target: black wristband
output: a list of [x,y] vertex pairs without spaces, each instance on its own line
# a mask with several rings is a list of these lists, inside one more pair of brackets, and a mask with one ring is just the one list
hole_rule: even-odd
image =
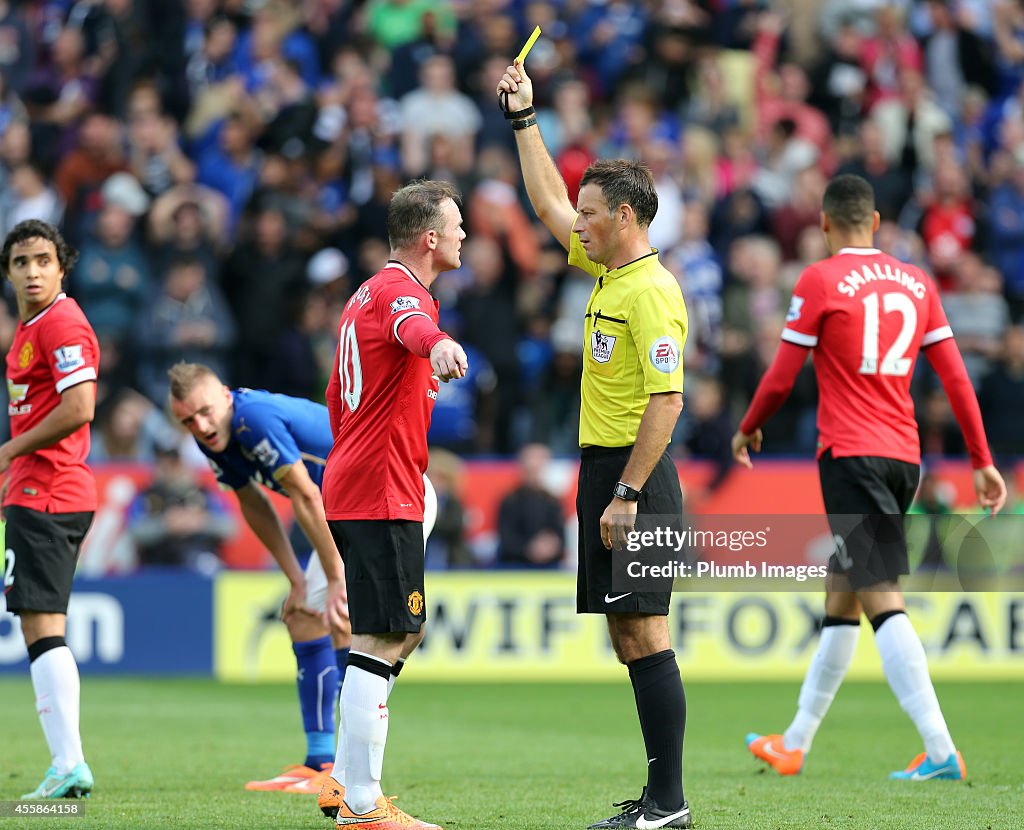
[[526,129],[537,124],[537,119],[535,115],[532,115],[522,120],[516,120],[512,122],[512,129],[515,131]]
[[536,113],[533,105],[518,111],[513,112],[503,111],[504,119],[511,120],[523,119]]

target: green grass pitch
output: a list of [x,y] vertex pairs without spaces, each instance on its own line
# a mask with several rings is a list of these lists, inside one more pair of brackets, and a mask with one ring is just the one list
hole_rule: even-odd
[[[1000,830],[1024,827],[1024,755],[1020,683],[941,683],[938,689],[949,725],[967,760],[970,782],[910,784],[886,781],[888,771],[904,766],[919,749],[915,732],[884,684],[852,683],[842,688],[801,775],[783,780],[749,756],[742,743],[746,731],[780,731],[789,721],[798,687],[790,683],[690,683],[687,688],[689,708],[685,766],[686,789],[699,829],[790,828],[929,830],[969,828]],[[392,719],[385,769],[385,791],[399,796],[399,806],[451,830],[557,830],[579,828],[613,813],[610,803],[639,795],[645,761],[631,693],[624,674],[621,684],[447,685],[400,683],[391,701]],[[232,685],[203,680],[123,680],[88,678],[83,682],[83,734],[97,785],[83,818],[0,819],[0,828],[67,826],[74,829],[205,828],[331,830],[310,796],[243,791],[245,780],[273,775],[281,765],[300,761],[303,749],[294,689],[285,685]],[[48,762],[28,680],[0,680],[0,801],[12,799],[36,786]]]

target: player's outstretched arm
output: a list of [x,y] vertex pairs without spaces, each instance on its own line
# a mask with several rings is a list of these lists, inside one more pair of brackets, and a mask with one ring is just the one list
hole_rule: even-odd
[[243,518],[272,556],[290,583],[290,591],[282,610],[282,618],[287,618],[291,613],[301,612],[316,616],[316,613],[305,605],[306,584],[305,577],[289,541],[279,517],[269,499],[259,486],[252,482],[235,491]]
[[986,436],[979,404],[959,350],[954,339],[950,337],[926,348],[924,352],[941,381],[964,437],[974,471],[974,484],[980,504],[995,514],[1004,506],[1007,497],[1005,482],[993,463]]
[[442,382],[465,377],[468,370],[468,358],[461,346],[444,332],[424,313],[412,313],[401,319],[395,325],[395,337],[401,344],[415,355],[429,359],[434,373]]
[[327,522],[321,492],[311,478],[304,464],[294,462],[278,480],[291,500],[296,519],[313,546],[323,568],[328,584],[327,618],[325,622],[334,629],[344,628],[345,624],[342,606],[347,600],[343,563]]
[[[524,115],[523,119],[511,120],[512,128],[519,127],[532,121],[531,125],[514,131],[521,166],[528,195],[537,215],[561,245],[568,251],[570,244],[572,227],[576,218],[576,212],[568,198],[566,186],[547,149],[534,115]],[[518,58],[513,65],[509,66],[497,86],[499,100],[505,100],[506,93],[508,111],[513,113],[532,110],[533,106],[533,84]]]

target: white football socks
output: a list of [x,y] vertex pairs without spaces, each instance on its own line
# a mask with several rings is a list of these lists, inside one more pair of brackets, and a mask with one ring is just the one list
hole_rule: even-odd
[[30,673],[35,694],[37,712],[52,758],[52,764],[59,775],[67,774],[78,764],[84,761],[80,730],[80,679],[77,664],[68,646],[61,646],[46,651],[30,663]]
[[[349,665],[342,691],[342,721],[344,752],[344,773],[345,801],[354,813],[363,814],[373,809],[382,792],[380,785],[384,753],[387,738],[389,713],[387,706],[388,679],[356,666]],[[382,664],[389,666],[386,661],[380,660]]]
[[805,676],[798,699],[798,709],[793,721],[783,735],[784,749],[809,751],[814,737],[838,690],[848,669],[856,649],[860,629],[859,625],[832,625],[822,628],[818,647]]
[[902,708],[910,717],[924,742],[929,759],[937,763],[945,762],[956,750],[942,714],[929,673],[924,648],[908,617],[903,612],[887,618],[875,633],[877,647],[880,654],[885,675]]
[[[337,748],[332,777],[344,787],[346,783],[344,764],[345,764],[345,736],[344,713],[341,703],[341,698],[339,694],[338,707],[338,721],[339,727]],[[387,682],[387,697],[389,698],[398,676],[392,672]],[[397,664],[404,664],[407,658],[399,658]]]

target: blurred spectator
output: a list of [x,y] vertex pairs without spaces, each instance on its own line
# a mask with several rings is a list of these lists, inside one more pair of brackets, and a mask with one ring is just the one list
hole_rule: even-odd
[[366,24],[368,33],[382,46],[389,50],[394,49],[421,37],[423,33],[423,18],[429,13],[432,25],[442,32],[449,33],[454,32],[455,21],[450,3],[445,0],[370,0],[366,9]]
[[977,390],[983,378],[990,370],[992,361],[1000,352],[1004,333],[1010,323],[1008,306],[1002,295],[1002,282],[996,270],[984,264],[976,254],[968,252],[962,255],[954,270],[953,290],[944,294],[942,303],[971,380]]
[[887,158],[883,141],[883,133],[877,123],[871,120],[864,120],[859,127],[859,153],[839,168],[836,174],[851,174],[860,176],[868,181],[875,193],[876,207],[883,221],[896,221],[913,192],[912,171]]
[[772,216],[773,235],[780,246],[783,261],[788,262],[797,258],[799,241],[802,233],[809,228],[818,229],[820,222],[821,202],[827,182],[817,167],[812,165],[794,172],[789,198],[775,210]]
[[521,277],[532,277],[536,272],[539,264],[540,244],[537,234],[533,232],[530,219],[519,201],[516,186],[518,179],[518,168],[513,157],[503,148],[491,147],[482,151],[477,167],[479,181],[468,200],[467,211],[469,234],[474,237],[482,235],[492,239],[508,251],[508,255]]
[[209,275],[216,273],[218,268],[218,254],[226,247],[229,206],[221,193],[200,185],[188,185],[172,188],[154,201],[148,216],[148,230],[149,248],[155,273],[160,276],[166,273],[171,261],[182,256],[191,256],[201,260]]
[[732,419],[726,405],[725,390],[720,380],[708,376],[699,376],[688,380],[687,404],[684,410],[684,417],[677,428],[681,433],[686,452],[693,457],[714,462],[714,473],[706,487],[709,493],[714,492],[726,479],[733,467],[731,440],[734,429]]
[[934,171],[932,192],[925,195],[925,207],[920,223],[920,234],[927,248],[933,275],[944,290],[951,286],[955,267],[962,256],[972,248],[978,228],[979,206],[972,197],[966,175],[960,167],[951,163],[937,166]]
[[826,51],[813,70],[810,102],[822,110],[829,120],[833,133],[841,136],[855,132],[863,111],[868,77],[861,65],[862,35],[852,21],[848,19],[842,22],[829,43]]
[[218,143],[206,151],[199,160],[198,181],[220,192],[227,198],[231,208],[232,228],[236,224],[247,202],[257,185],[262,161],[260,152],[254,145],[253,127],[249,122],[249,118],[238,112],[232,112],[221,125]]
[[[467,373],[459,383],[440,384],[432,415],[427,441],[433,446],[438,446],[461,455],[486,452],[494,445],[494,434],[497,411],[496,380],[495,372],[486,357],[476,348],[466,342],[465,347],[469,365]],[[448,324],[444,329],[454,338],[459,339],[458,329]]]
[[478,348],[491,364],[496,376],[497,419],[492,449],[502,453],[512,450],[510,432],[514,410],[519,403],[519,368],[514,346],[519,341],[522,329],[517,307],[517,281],[519,277],[508,256],[497,242],[486,236],[469,237],[463,244],[462,254],[463,266],[471,274],[471,282],[459,295],[456,310],[460,317],[460,327],[464,338],[461,342]]
[[761,200],[770,210],[777,209],[790,200],[793,194],[794,180],[798,172],[818,162],[818,149],[807,140],[796,136],[796,123],[790,118],[781,118],[771,126],[760,163],[752,181],[753,188]]
[[755,91],[757,130],[759,137],[765,138],[779,121],[787,119],[793,122],[795,136],[812,144],[818,149],[823,167],[829,170],[831,154],[831,129],[825,115],[807,102],[811,89],[806,71],[796,63],[783,63],[775,73],[774,67],[784,26],[784,20],[775,12],[766,12],[761,15],[753,48],[755,59]]
[[876,9],[874,33],[863,40],[861,46],[861,64],[868,80],[865,110],[869,113],[879,102],[899,97],[900,91],[898,79],[901,72],[905,70],[920,72],[923,68],[923,58],[920,46],[905,27],[905,11],[894,4],[883,4]]
[[666,254],[664,261],[679,283],[685,298],[690,327],[687,338],[687,364],[704,372],[717,371],[721,336],[723,276],[721,264],[707,240],[708,218],[706,208],[698,201],[686,203],[683,220],[683,237],[680,244]]
[[151,462],[155,459],[157,445],[168,446],[176,440],[180,443],[177,430],[151,401],[132,389],[122,389],[112,395],[98,408],[88,460],[90,464],[109,462]]
[[729,96],[718,53],[710,52],[701,55],[697,64],[696,85],[685,110],[685,120],[690,127],[701,126],[713,134],[722,134],[726,128],[736,126],[741,119],[739,107]]
[[1008,181],[996,187],[989,197],[988,255],[991,261],[1000,272],[1004,281],[1005,290],[1015,322],[1019,322],[1024,316],[1024,143],[1017,148],[1012,176]]
[[921,446],[922,456],[963,455],[965,451],[962,434],[954,417],[946,395],[941,388],[928,391],[916,401],[917,417],[921,438]]
[[61,159],[54,176],[55,183],[67,210],[65,229],[70,242],[79,242],[101,204],[99,197],[99,187],[114,173],[127,170],[127,163],[121,141],[121,129],[118,123],[107,115],[93,113],[85,117],[78,134],[77,146]]
[[158,88],[152,83],[144,82],[138,84],[129,96],[128,107],[131,171],[151,196],[158,196],[181,184],[189,184],[195,179],[196,169],[194,163],[185,155],[179,144],[178,127],[174,120],[163,114]]
[[256,214],[252,238],[239,244],[223,266],[220,285],[239,326],[234,372],[227,375],[234,378],[234,384],[256,388],[266,388],[265,372],[286,322],[281,313],[281,309],[294,308],[306,289],[303,261],[288,243],[284,216],[274,207],[267,207]]
[[425,567],[432,570],[473,567],[476,563],[466,541],[466,512],[461,500],[462,483],[465,466],[459,457],[445,450],[431,448],[427,473],[437,497],[437,516],[433,530],[426,543]]
[[94,235],[90,236],[82,246],[81,259],[72,274],[71,284],[75,295],[100,339],[123,343],[137,324],[139,315],[153,288],[153,280],[147,258],[134,236],[136,217],[144,212],[148,199],[130,174],[122,173],[111,177],[103,188],[104,206],[98,214]]
[[451,142],[451,155],[460,166],[457,172],[464,172],[471,167],[474,156],[474,139],[481,126],[481,115],[471,99],[456,89],[453,61],[447,55],[435,55],[424,62],[420,74],[420,87],[401,98],[402,140],[401,154],[403,171],[410,177],[421,175],[427,170],[431,140],[441,135]]
[[221,548],[236,530],[235,522],[218,492],[203,485],[192,470],[183,463],[177,444],[158,445],[153,480],[130,504],[127,515],[127,530],[135,542],[139,567],[160,566],[186,567],[210,575],[219,569]]
[[55,189],[51,186],[38,166],[30,162],[21,165],[12,171],[0,196],[0,223],[5,234],[18,223],[27,219],[39,219],[53,225],[59,226],[63,216],[63,205]]
[[6,45],[0,56],[0,73],[5,87],[20,92],[25,88],[34,62],[34,46],[29,27],[19,3],[0,0],[0,41]]
[[979,393],[979,400],[990,445],[994,453],[1015,456],[1024,456],[1024,431],[1020,427],[1019,414],[1024,411],[1024,329],[1018,324],[1007,329],[1003,338],[1001,356],[990,373],[983,379]]
[[961,111],[968,86],[973,85],[990,92],[995,88],[995,73],[990,50],[984,40],[974,31],[966,5],[944,0],[929,0],[927,5],[930,16],[931,30],[924,40],[924,70],[929,85],[935,92],[937,102],[951,118],[956,119]]
[[336,333],[337,321],[331,319],[331,310],[324,287],[336,282],[344,282],[348,271],[348,261],[339,250],[328,248],[317,253],[307,266],[307,277],[313,289],[308,295],[296,294],[292,301],[295,305],[288,310],[289,322],[272,352],[266,371],[266,390],[313,400],[322,400],[333,363],[325,364],[320,356],[319,341],[325,334],[332,339]]
[[871,118],[881,128],[886,157],[891,163],[898,164],[912,173],[918,170],[931,171],[934,165],[933,141],[936,135],[950,133],[953,125],[949,117],[936,102],[919,71],[908,68],[899,73],[900,96],[887,98],[876,105],[872,111]]
[[583,332],[578,330],[574,320],[565,319],[557,321],[552,328],[553,356],[539,383],[531,408],[531,432],[533,440],[544,444],[559,455],[577,453],[579,448],[579,422],[580,386],[583,363],[582,346]]
[[201,363],[211,367],[220,377],[230,377],[227,370],[231,350],[236,338],[236,327],[229,308],[217,286],[210,284],[203,262],[193,257],[183,256],[170,264],[161,290],[155,295],[139,319],[136,340],[139,361],[138,376],[141,388],[153,401],[163,403],[167,394],[166,368],[179,361]]
[[551,458],[550,450],[544,444],[529,444],[521,449],[518,456],[521,476],[520,484],[502,499],[499,509],[498,525],[499,541],[496,564],[501,567],[544,569],[553,569],[561,565],[565,552],[565,518],[561,503],[544,485],[544,475]]

